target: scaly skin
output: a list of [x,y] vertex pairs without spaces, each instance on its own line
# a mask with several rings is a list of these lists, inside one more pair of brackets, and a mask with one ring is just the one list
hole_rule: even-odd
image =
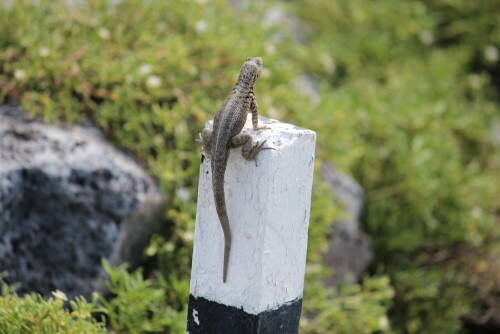
[[253,87],[262,70],[262,60],[259,56],[252,58],[247,58],[240,71],[238,79],[234,87],[218,111],[214,120],[213,129],[204,129],[201,135],[201,141],[206,152],[211,155],[212,184],[216,209],[224,235],[225,242],[224,253],[223,281],[225,284],[227,277],[227,270],[231,246],[231,231],[227,213],[224,189],[224,177],[231,148],[242,146],[242,156],[248,160],[254,160],[259,151],[269,148],[261,148],[265,142],[258,143],[253,140],[252,136],[246,133],[240,133],[244,126],[248,111],[252,110],[252,121],[254,129],[262,129],[266,127],[258,127],[258,106],[253,91]]

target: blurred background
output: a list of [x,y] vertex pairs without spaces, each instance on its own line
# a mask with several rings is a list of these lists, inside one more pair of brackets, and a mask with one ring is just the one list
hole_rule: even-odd
[[[255,89],[261,115],[317,131],[317,154],[309,237],[308,259],[300,333],[500,333],[500,1],[426,0],[417,1],[385,0],[222,1],[216,0],[168,1],[127,0],[119,1],[16,1],[0,2],[0,104],[17,105],[32,117],[55,125],[93,123],[113,145],[139,160],[167,197],[162,226],[144,249],[139,269],[129,273],[124,266],[105,268],[111,278],[107,299],[94,293],[93,300],[75,302],[70,316],[61,309],[67,298],[61,293],[46,297],[17,295],[7,277],[0,303],[0,328],[39,328],[64,322],[83,332],[148,333],[185,333],[199,166],[200,147],[194,143],[205,122],[211,119],[236,80],[240,66],[248,56],[261,56],[265,67]],[[367,250],[362,264],[339,278],[331,256],[337,225],[353,219],[358,214],[360,246]],[[356,181],[362,209],[353,214],[348,200],[338,193],[338,174]],[[347,255],[343,262],[357,261],[357,254]],[[17,314],[5,311],[17,306]]]

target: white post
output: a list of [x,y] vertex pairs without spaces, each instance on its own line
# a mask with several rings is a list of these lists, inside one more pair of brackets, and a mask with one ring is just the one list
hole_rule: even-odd
[[254,131],[251,125],[251,114],[243,131],[250,133],[259,141],[266,141],[264,147],[272,147],[276,150],[264,150],[259,153],[255,162],[245,160],[241,155],[241,148],[231,150],[225,177],[226,204],[232,235],[232,243],[226,284],[222,281],[224,237],[215,208],[212,190],[212,177],[209,159],[203,152],[200,174],[188,317],[188,333],[259,333],[297,333],[300,314],[305,270],[316,132],[265,118],[259,118],[259,124],[266,125],[269,129]]

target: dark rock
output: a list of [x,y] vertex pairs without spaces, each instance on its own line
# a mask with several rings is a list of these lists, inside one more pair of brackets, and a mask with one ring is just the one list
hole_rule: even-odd
[[363,190],[359,184],[349,176],[336,172],[333,167],[329,165],[325,165],[322,169],[322,174],[327,182],[331,185],[332,192],[345,209],[345,219],[334,223],[332,227],[332,232],[329,241],[329,246],[328,250],[324,255],[324,263],[333,269],[332,275],[327,280],[327,284],[337,286],[343,282],[354,283],[358,281],[371,260],[373,256],[370,237],[361,230],[361,218],[363,210],[364,198]]
[[500,310],[496,309],[490,309],[486,311],[485,310],[484,314],[478,317],[470,316],[465,316],[461,318],[465,333],[476,334],[491,334],[500,333]]
[[0,106],[0,271],[8,271],[7,282],[21,284],[20,292],[37,292],[47,295],[58,288],[70,297],[81,294],[88,296],[95,289],[102,290],[101,259],[106,257],[114,266],[128,261],[132,267],[136,267],[152,232],[159,228],[165,199],[151,178],[130,158],[106,144],[99,132],[91,127],[72,126],[65,129],[35,121],[29,121],[22,112],[11,106]]

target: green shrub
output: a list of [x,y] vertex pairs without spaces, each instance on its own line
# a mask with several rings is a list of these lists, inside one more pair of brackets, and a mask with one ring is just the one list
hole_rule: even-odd
[[500,87],[500,28],[497,17],[500,10],[500,2],[493,0],[486,0],[478,2],[460,1],[451,1],[425,0],[423,1],[436,18],[437,25],[438,29],[434,32],[436,44],[445,47],[460,45],[467,45],[469,51],[468,67],[473,71],[479,73],[487,72],[498,90]]
[[[373,237],[376,258],[371,270],[389,275],[396,293],[390,321],[396,331],[410,333],[425,332],[455,333],[460,327],[460,317],[483,303],[476,297],[494,294],[494,287],[480,289],[470,277],[484,276],[473,265],[461,266],[464,253],[456,249],[464,249],[477,254],[491,254],[499,239],[497,194],[500,190],[497,173],[499,153],[491,141],[489,127],[499,114],[488,75],[471,72],[470,59],[478,50],[471,51],[471,41],[464,37],[445,48],[438,42],[443,34],[443,10],[418,2],[384,1],[373,2],[361,1],[305,1],[297,4],[297,12],[311,29],[309,33],[310,42],[298,58],[308,57],[311,49],[320,56],[309,62],[309,69],[321,83],[323,99],[314,112],[315,117],[329,125],[318,128],[319,143],[325,157],[334,157],[338,168],[350,171],[367,191],[367,208],[364,222],[366,230]],[[463,22],[451,13],[447,26],[471,24],[477,19],[490,27],[499,11],[485,5],[481,10],[461,12],[467,17]],[[484,39],[495,38],[487,28],[476,27],[471,35],[484,33]],[[462,6],[457,2],[445,2],[447,6]]]
[[[97,124],[114,143],[126,149],[144,161],[170,199],[166,215],[173,224],[153,238],[146,252],[154,274],[126,273],[124,268],[110,269],[112,298],[101,304],[101,311],[108,316],[110,329],[118,332],[183,331],[188,291],[200,151],[193,141],[208,119],[212,118],[236,78],[241,62],[248,56],[263,56],[265,70],[255,89],[262,114],[318,131],[317,170],[322,163],[334,161],[337,168],[353,175],[366,189],[367,203],[364,227],[374,240],[375,260],[368,274],[359,285],[341,287],[338,291],[324,288],[322,281],[329,271],[320,264],[331,222],[341,215],[317,171],[313,195],[307,270],[301,330],[307,333],[437,332],[457,333],[462,315],[479,309],[498,286],[483,277],[497,277],[500,268],[493,265],[487,275],[479,264],[498,253],[498,219],[500,186],[497,173],[500,156],[488,129],[500,115],[491,80],[500,62],[491,62],[494,49],[499,46],[497,18],[500,10],[493,0],[479,3],[460,1],[351,1],[303,0],[282,5],[301,18],[303,44],[293,43],[281,25],[258,25],[271,1],[236,12],[223,0],[186,2],[127,0],[114,3],[107,1],[86,1],[69,7],[65,1],[41,1],[35,6],[31,0],[0,5],[0,101],[16,98],[27,111],[48,121],[76,122],[87,118]],[[293,82],[301,72],[311,74],[319,83],[319,102],[314,101],[295,89]],[[52,302],[38,298],[35,303],[42,305]]]
[[362,284],[342,286],[338,289],[326,288],[320,279],[310,279],[314,275],[309,274],[305,289],[303,303],[303,313],[300,325],[300,332],[313,334],[344,333],[391,333],[391,326],[388,316],[388,311],[392,303],[391,301],[394,296],[394,291],[387,276],[382,276],[366,278]]
[[79,297],[69,303],[71,311],[66,310],[64,306],[67,299],[63,292],[59,291],[54,292],[52,298],[44,298],[37,294],[33,294],[20,297],[2,281],[2,294],[0,298],[0,333],[13,334],[20,333],[40,334],[69,333],[76,334],[87,333],[91,334],[96,333],[107,333],[103,323],[99,323],[92,317],[92,313],[97,309],[96,301],[89,303],[83,298]]
[[165,284],[160,275],[158,280],[144,280],[141,269],[129,274],[124,265],[117,268],[111,268],[108,263],[103,262],[103,266],[109,276],[108,290],[112,296],[107,300],[101,300],[101,310],[107,317],[109,326],[117,333],[161,333],[165,328],[169,328],[170,332],[175,333],[182,333],[186,325],[186,316],[184,312],[176,310],[170,306],[172,303],[168,301],[168,297],[165,293]]

